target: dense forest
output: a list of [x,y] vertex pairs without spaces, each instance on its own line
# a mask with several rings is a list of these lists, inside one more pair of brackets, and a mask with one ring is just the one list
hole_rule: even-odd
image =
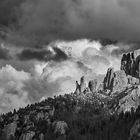
[[61,95],[53,98],[48,98],[41,102],[29,105],[25,108],[21,108],[17,111],[15,110],[6,114],[1,115],[0,120],[0,140],[78,140],[76,139],[85,140],[135,140],[140,139],[139,133],[140,127],[139,119],[140,117],[140,105],[136,111],[136,113],[132,107],[131,112],[110,113],[109,107],[104,104],[100,102],[95,99],[92,99],[92,102],[84,98],[79,97],[72,93],[72,94]]

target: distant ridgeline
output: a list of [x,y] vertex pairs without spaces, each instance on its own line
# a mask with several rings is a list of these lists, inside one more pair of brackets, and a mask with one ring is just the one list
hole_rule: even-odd
[[125,54],[122,55],[121,63],[121,67],[119,71],[114,71],[114,68],[110,68],[108,69],[105,77],[102,83],[97,86],[98,84],[97,79],[95,79],[91,81],[90,80],[87,88],[85,83],[84,76],[83,76],[80,81],[80,85],[77,80],[76,83],[76,88],[75,92],[76,94],[83,93],[85,94],[90,92],[97,93],[103,91],[108,94],[110,93],[114,93],[115,91],[119,91],[125,88],[130,86],[131,85],[139,85],[140,73],[140,50],[136,50],[136,51]]

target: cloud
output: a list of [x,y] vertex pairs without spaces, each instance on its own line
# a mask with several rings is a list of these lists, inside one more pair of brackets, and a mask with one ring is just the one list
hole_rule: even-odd
[[2,45],[4,44],[1,44],[0,47],[0,59],[7,60],[11,58],[10,53],[9,55],[9,50]]
[[11,66],[10,65],[6,65],[6,66],[1,68],[0,71],[0,113],[3,113],[14,109],[14,108],[18,109],[17,108],[26,106],[26,105],[31,102],[28,99],[28,94],[27,92],[23,90],[24,84],[24,82],[30,79],[30,74],[27,73],[23,71],[18,71]]
[[60,62],[59,61],[65,60],[67,59],[67,55],[60,49],[56,47],[51,47],[51,48],[46,50],[44,49],[34,50],[36,49],[24,49],[21,53],[17,54],[18,58],[21,60],[30,60],[35,59],[39,61],[45,61],[45,62],[53,60],[56,61]]
[[[87,84],[89,80],[98,79],[98,83],[102,82],[104,75],[109,67],[113,67],[117,70],[120,69],[121,54],[115,55],[114,56],[113,51],[121,49],[121,45],[120,47],[119,44],[113,44],[104,46],[98,41],[83,39],[82,40],[70,41],[56,41],[51,43],[43,48],[44,52],[39,49],[28,49],[26,54],[24,54],[25,49],[19,53],[25,58],[30,61],[17,60],[15,61],[11,60],[11,61],[7,60],[5,63],[7,62],[12,65],[6,65],[0,69],[0,113],[5,112],[21,107],[25,106],[28,104],[33,103],[39,101],[43,97],[53,96],[55,95],[69,93],[73,92],[75,89],[75,81],[79,80],[84,74]],[[46,54],[45,50],[51,54],[50,61],[45,62],[44,59]],[[25,71],[26,67],[28,67],[28,71]],[[67,56],[65,60],[65,56]]]
[[[120,51],[121,45],[123,46],[123,44],[108,45],[104,46],[100,43],[100,41],[91,40],[85,39],[80,39],[82,40],[70,41],[56,41],[55,44],[56,44],[58,48],[60,48],[72,59],[76,59],[76,60],[81,62],[86,66],[93,70],[95,73],[100,74],[105,74],[109,66],[110,67],[114,67],[117,71],[120,67],[120,64],[121,54],[115,55],[113,55],[113,51],[114,53],[116,49],[117,50]],[[129,46],[125,48],[127,49]],[[125,47],[125,44],[124,45]]]
[[84,38],[98,39],[99,38],[107,38],[115,40],[129,41],[135,42],[139,42],[140,28],[140,17],[139,19],[140,7],[139,9],[140,2],[137,0],[129,1],[131,0],[105,0],[107,1],[99,0],[68,0],[70,1],[62,0],[39,0],[41,1],[33,0],[24,1],[26,0],[19,1],[15,0],[11,1],[10,0],[6,0],[0,3],[1,7],[0,18],[0,24],[7,25],[11,30],[7,36],[7,40],[12,41],[15,43],[38,44],[43,44],[49,41],[61,39],[71,40],[75,39]]

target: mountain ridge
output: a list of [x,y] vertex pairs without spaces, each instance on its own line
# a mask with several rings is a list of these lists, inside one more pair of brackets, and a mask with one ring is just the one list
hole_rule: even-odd
[[38,103],[32,104],[13,112],[9,112],[0,116],[0,140],[75,140],[79,139],[84,140],[113,140],[135,140],[139,139],[140,132],[139,131],[140,127],[140,123],[139,119],[140,115],[140,89],[139,76],[136,72],[140,70],[139,63],[140,49],[135,52],[127,53],[128,54],[123,54],[121,62],[121,67],[119,71],[114,71],[113,67],[108,69],[104,79],[100,84],[97,79],[90,80],[86,86],[86,84],[84,76],[81,77],[80,82],[76,81],[76,90],[72,93],[63,95],[55,96],[52,98],[48,98],[43,100]]

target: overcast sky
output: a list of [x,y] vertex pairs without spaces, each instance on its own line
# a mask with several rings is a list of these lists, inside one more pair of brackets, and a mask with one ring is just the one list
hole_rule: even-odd
[[71,40],[81,38],[93,38],[91,39],[100,38],[108,38],[116,40],[131,41],[139,41],[140,31],[140,1],[138,0],[79,0],[45,0],[0,0],[0,24],[7,26],[14,31],[7,38],[16,42],[19,41],[28,43],[30,42],[34,43],[38,42],[45,43],[51,40],[60,39],[69,39]]
[[126,52],[139,48],[140,36],[140,0],[0,0],[0,113],[9,111],[15,108],[18,108],[37,101],[44,97],[67,93],[74,91],[75,87],[75,81],[80,79],[81,76],[85,75],[87,80],[97,78],[102,79],[101,75],[105,74],[109,67],[113,67],[117,70],[120,69],[120,65],[121,55]]

